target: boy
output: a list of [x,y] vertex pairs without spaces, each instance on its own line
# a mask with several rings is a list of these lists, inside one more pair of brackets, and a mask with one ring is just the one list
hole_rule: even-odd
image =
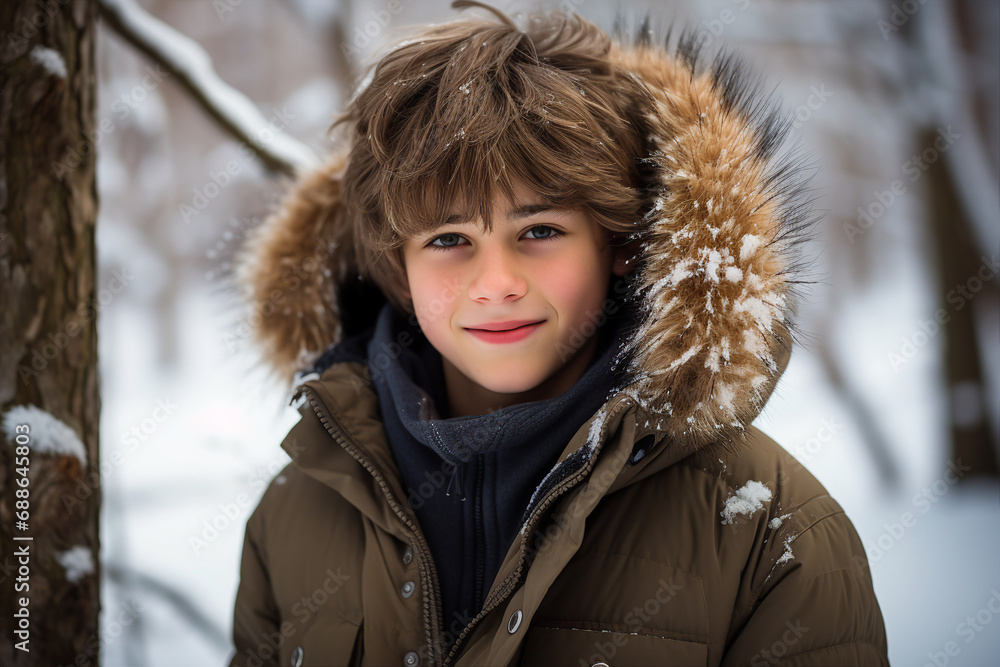
[[349,152],[304,179],[252,243],[240,269],[263,316],[257,331],[273,364],[287,373],[313,365],[296,379],[302,417],[281,445],[294,460],[271,484],[248,523],[235,616],[233,665],[888,665],[884,627],[859,537],[840,507],[804,468],[752,425],[788,360],[797,244],[807,220],[795,171],[772,159],[786,125],[762,103],[733,58],[719,58],[709,71],[698,66],[697,44],[682,36],[675,56],[648,42],[617,44],[585,19],[554,13],[534,15],[523,30],[489,7],[496,17],[435,25],[385,55],[343,119],[351,131]]

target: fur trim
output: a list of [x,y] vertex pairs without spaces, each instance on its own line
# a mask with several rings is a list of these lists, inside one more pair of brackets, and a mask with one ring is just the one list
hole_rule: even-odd
[[[756,418],[777,383],[792,347],[795,291],[802,265],[795,257],[811,220],[799,164],[789,156],[775,157],[791,121],[767,100],[736,58],[721,53],[709,68],[699,67],[699,47],[690,36],[682,35],[674,52],[652,45],[645,30],[633,45],[616,44],[609,57],[648,88],[655,101],[648,115],[655,152],[649,156],[657,199],[647,218],[634,285],[643,316],[627,347],[631,383],[622,390],[658,417],[659,425],[674,438],[692,446],[721,441],[727,448],[743,442],[745,429]],[[237,276],[248,288],[260,323],[254,328],[268,362],[288,381],[319,353],[343,337],[336,295],[357,275],[348,225],[343,224],[340,184],[345,159],[338,157],[300,179],[277,214],[268,219],[249,242]],[[330,267],[339,267],[336,281]]]
[[696,445],[712,442],[743,443],[745,428],[756,418],[777,383],[791,349],[797,266],[794,256],[810,222],[797,163],[790,158],[772,159],[790,124],[774,105],[768,105],[750,85],[743,66],[733,56],[719,55],[711,69],[698,70],[698,44],[682,35],[674,59],[663,50],[643,45],[618,49],[613,58],[646,86],[656,99],[650,118],[658,196],[650,213],[636,293],[646,312],[629,345],[634,382],[626,392],[646,408],[662,415],[665,428],[677,439]]
[[[346,162],[344,154],[329,158],[316,169],[301,176],[286,196],[280,208],[251,233],[235,261],[236,280],[246,291],[246,300],[253,306],[248,322],[266,365],[286,383],[290,383],[295,372],[310,364],[318,354],[342,337],[341,318],[336,294],[348,277],[356,275],[350,226],[342,223],[341,179]],[[339,268],[334,280],[334,266]]]

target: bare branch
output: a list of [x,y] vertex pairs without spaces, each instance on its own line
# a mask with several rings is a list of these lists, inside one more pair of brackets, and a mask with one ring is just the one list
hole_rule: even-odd
[[152,60],[166,69],[223,128],[253,151],[267,169],[293,176],[300,170],[318,164],[318,159],[310,149],[268,122],[253,103],[244,95],[221,80],[215,72],[208,54],[195,42],[149,14],[132,0],[99,0],[100,13],[103,20],[125,39]]

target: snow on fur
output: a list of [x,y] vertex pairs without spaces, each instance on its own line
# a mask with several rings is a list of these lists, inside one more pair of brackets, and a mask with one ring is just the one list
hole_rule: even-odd
[[678,60],[655,48],[623,49],[620,57],[625,67],[637,72],[657,100],[648,118],[654,130],[658,201],[650,216],[638,289],[646,306],[644,320],[629,345],[635,352],[633,367],[642,392],[650,396],[652,405],[670,405],[670,428],[679,439],[696,443],[711,441],[742,441],[744,428],[761,410],[780,374],[778,360],[791,343],[790,315],[792,307],[789,253],[804,216],[797,198],[801,195],[786,165],[771,165],[771,156],[783,131],[779,117],[761,104],[750,104],[758,95],[745,89],[745,76],[734,60],[720,57],[711,70],[696,71],[697,47],[682,38]]
[[36,452],[56,456],[71,456],[79,459],[84,468],[87,464],[87,454],[86,449],[74,430],[69,426],[49,413],[33,405],[22,405],[11,408],[4,416],[3,428],[9,442],[13,444],[17,435],[26,435],[17,431],[17,426],[25,424],[29,426],[27,445]]
[[722,525],[732,524],[737,515],[751,516],[756,512],[763,509],[763,503],[771,501],[772,493],[767,486],[758,481],[750,480],[726,500],[724,508],[720,514],[723,518]]

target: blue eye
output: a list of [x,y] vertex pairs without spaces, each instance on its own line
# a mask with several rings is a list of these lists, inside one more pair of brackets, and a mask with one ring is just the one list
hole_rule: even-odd
[[[454,247],[460,244],[462,237],[457,234],[450,233],[437,236],[432,239],[428,245],[429,248],[440,249]],[[438,241],[442,241],[442,243],[438,243]]]
[[[427,244],[426,247],[436,250],[444,250],[461,246],[466,245],[464,237],[455,233],[448,233],[433,237]],[[542,241],[554,239],[564,235],[562,231],[547,225],[536,225],[525,232],[524,240],[538,240]]]
[[547,240],[555,238],[563,234],[562,232],[552,227],[545,225],[538,225],[528,230],[528,235],[539,230],[546,230],[550,233],[540,237],[536,236],[533,240]]

